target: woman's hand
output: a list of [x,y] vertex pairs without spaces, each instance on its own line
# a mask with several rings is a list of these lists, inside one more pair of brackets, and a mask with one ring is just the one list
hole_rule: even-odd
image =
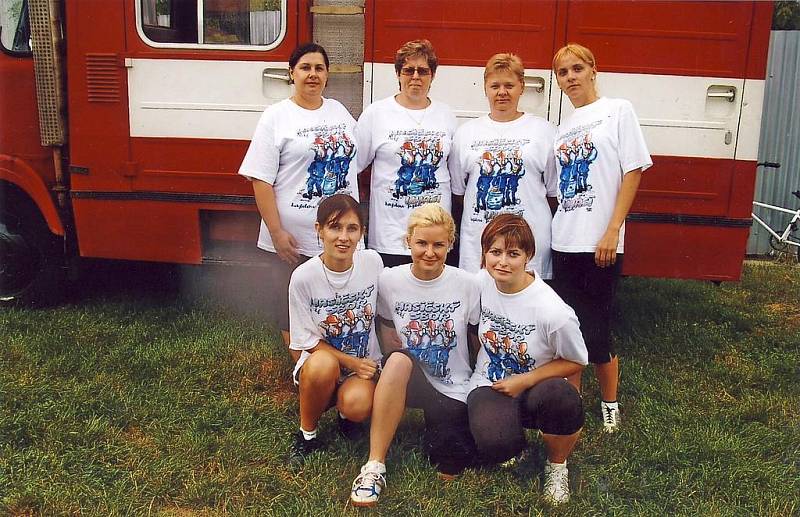
[[608,228],[598,243],[595,252],[595,262],[598,267],[604,268],[615,264],[616,260],[616,252],[619,239],[619,231],[612,228]]
[[350,368],[360,379],[370,380],[374,378],[377,372],[378,364],[374,361],[367,358],[355,358],[355,364]]
[[528,382],[523,375],[513,375],[492,384],[492,389],[510,397],[516,397],[526,389],[530,387]]
[[299,260],[299,254],[297,250],[297,243],[292,234],[282,228],[275,233],[271,233],[273,244],[280,259],[289,264],[292,265],[296,264]]

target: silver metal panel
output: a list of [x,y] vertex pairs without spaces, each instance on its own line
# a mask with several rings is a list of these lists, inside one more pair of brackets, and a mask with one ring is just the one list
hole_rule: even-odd
[[[758,160],[782,163],[780,169],[758,168],[754,200],[794,209],[800,207],[800,202],[790,191],[800,190],[800,31],[772,31],[769,55]],[[747,254],[758,255],[768,253],[770,249],[768,232],[754,222],[747,245]],[[784,229],[790,216],[762,209],[755,212],[773,227]]]

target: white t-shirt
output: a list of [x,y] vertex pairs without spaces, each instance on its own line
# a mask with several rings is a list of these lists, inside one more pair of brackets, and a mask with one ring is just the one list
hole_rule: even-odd
[[289,310],[291,342],[289,348],[303,352],[294,369],[298,371],[309,355],[308,350],[314,348],[320,339],[345,353],[359,358],[368,357],[378,362],[381,356],[375,332],[374,317],[377,300],[377,284],[383,265],[381,257],[373,250],[359,250],[354,253],[352,269],[344,272],[336,272],[326,268],[319,256],[315,256],[296,268],[292,274],[289,286]]
[[[322,199],[336,193],[348,194],[358,200],[358,191],[355,159],[356,151],[354,128],[355,121],[343,105],[332,99],[324,99],[321,107],[315,110],[307,110],[287,99],[266,108],[259,121],[252,140],[239,170],[239,174],[271,184],[274,189],[277,207],[283,228],[295,237],[300,254],[310,257],[322,252],[314,228],[317,206]],[[257,247],[275,253],[271,237],[262,219]]]
[[477,324],[479,315],[479,294],[474,275],[448,265],[437,279],[427,281],[419,280],[411,272],[411,265],[407,264],[384,270],[379,280],[378,314],[383,318],[392,320],[403,347],[409,350],[419,361],[426,376],[434,388],[445,396],[464,402],[468,393],[467,384],[472,372],[469,363],[469,349],[467,339],[467,326]]
[[393,96],[371,104],[362,114],[355,129],[359,148],[357,159],[358,171],[362,170],[372,163],[368,247],[383,253],[402,255],[411,255],[403,239],[406,233],[408,216],[413,209],[425,203],[440,203],[448,212],[451,206],[450,177],[447,162],[457,122],[450,108],[444,104],[434,101],[426,108],[421,110],[410,110],[400,105]]
[[490,386],[494,382],[515,374],[527,372],[560,358],[584,365],[588,363],[588,354],[575,312],[537,275],[528,287],[515,294],[505,294],[497,290],[495,282],[486,271],[482,270],[477,276],[481,292],[481,313],[479,327],[479,338],[481,345],[477,358],[475,370],[470,380],[470,390],[482,386]]
[[[559,206],[552,223],[552,249],[563,252],[595,252],[597,244],[604,234],[610,221],[624,174],[640,168],[644,171],[653,165],[637,118],[630,102],[626,100],[601,97],[597,101],[579,108],[560,124],[554,147],[558,177],[558,192]],[[618,253],[624,253],[624,222],[619,233]]]
[[533,229],[536,251],[529,267],[542,272],[543,278],[552,279],[551,248],[551,224],[552,216],[546,197],[557,197],[557,179],[552,150],[556,129],[554,125],[536,116],[525,114],[518,119],[508,122],[494,122],[488,115],[465,123],[457,130],[450,158],[450,169],[453,194],[465,196],[460,235],[460,267],[473,273],[480,269],[481,255],[480,239],[483,229],[497,215],[508,212],[522,216]]

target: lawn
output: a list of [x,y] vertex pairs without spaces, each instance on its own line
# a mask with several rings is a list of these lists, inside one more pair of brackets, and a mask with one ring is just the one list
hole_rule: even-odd
[[313,456],[301,471],[292,471],[284,461],[292,433],[297,427],[297,398],[289,379],[290,361],[277,332],[265,322],[185,299],[151,271],[115,285],[101,279],[83,286],[81,295],[61,307],[38,310],[4,309],[0,318],[0,513],[14,515],[65,514],[100,515],[323,515],[338,514],[413,515],[549,514],[560,515],[800,515],[800,265],[748,264],[742,282],[721,284],[628,278],[621,283],[617,343],[622,359],[621,402],[624,410],[623,431],[615,435],[602,434],[595,383],[585,382],[586,428],[570,463],[573,496],[567,507],[551,511],[540,498],[542,457],[537,436],[531,433],[531,454],[513,469],[469,471],[452,483],[440,482],[420,451],[422,418],[414,411],[405,418],[389,457],[388,488],[377,510],[357,510],[348,505],[349,485],[366,457],[366,443],[348,443],[338,436],[330,414],[320,424],[327,451]]

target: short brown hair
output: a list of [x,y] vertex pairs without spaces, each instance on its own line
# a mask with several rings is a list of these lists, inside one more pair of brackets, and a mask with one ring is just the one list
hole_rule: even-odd
[[534,256],[535,252],[535,242],[532,230],[523,217],[513,214],[505,213],[494,217],[484,229],[481,236],[481,267],[485,267],[485,256],[494,241],[499,237],[504,237],[506,248],[512,247],[516,247],[522,250],[529,258]]
[[358,201],[346,194],[335,194],[322,200],[317,207],[317,212],[316,221],[321,227],[330,222],[337,222],[342,216],[351,211],[355,214],[362,229],[365,227],[363,215]]
[[520,58],[516,55],[512,53],[499,53],[492,56],[487,62],[484,73],[484,81],[486,81],[489,75],[496,72],[510,72],[517,76],[520,81],[524,83],[524,66]]
[[395,69],[397,74],[399,74],[403,66],[408,59],[419,57],[425,58],[432,74],[435,73],[438,65],[438,58],[430,41],[426,39],[408,41],[397,50],[395,57]]
[[556,63],[567,54],[570,54],[587,63],[592,69],[596,69],[596,63],[595,58],[591,50],[577,43],[569,43],[558,50],[555,54],[552,63],[552,67],[553,71],[556,71]]

